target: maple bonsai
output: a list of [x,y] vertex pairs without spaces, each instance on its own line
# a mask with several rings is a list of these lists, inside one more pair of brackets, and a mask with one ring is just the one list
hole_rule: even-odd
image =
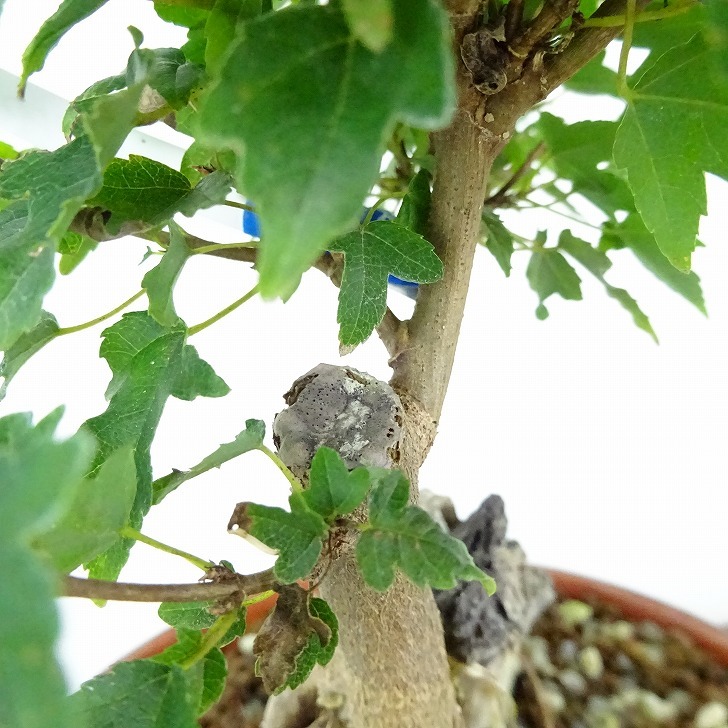
[[[3,391],[33,353],[79,327],[62,328],[42,304],[58,270],[67,275],[88,255],[103,256],[107,241],[136,234],[164,254],[141,282],[149,307],[120,315],[139,295],[106,316],[100,352],[112,371],[107,408],[66,441],[54,438],[60,410],[33,425],[28,415],[12,414],[0,419],[0,553],[8,567],[0,595],[0,725],[24,728],[43,725],[134,726],[190,726],[219,696],[225,671],[221,647],[245,629],[245,605],[271,590],[279,592],[278,607],[258,638],[259,670],[273,692],[300,686],[318,663],[316,679],[326,720],[353,728],[463,725],[450,677],[441,622],[431,591],[473,580],[484,600],[495,585],[464,546],[418,507],[417,473],[433,442],[448,385],[476,248],[482,243],[508,276],[514,249],[530,255],[527,275],[543,319],[547,297],[581,298],[579,269],[597,278],[642,330],[655,334],[632,295],[607,280],[612,257],[631,253],[664,282],[702,310],[700,286],[690,267],[700,215],[705,213],[704,171],[728,177],[728,11],[718,0],[604,0],[331,0],[327,3],[254,0],[154,0],[160,18],[190,29],[183,48],[149,49],[132,27],[128,67],[118,75],[101,80],[72,102],[63,121],[67,144],[51,152],[0,147],[0,339]],[[249,418],[240,434],[194,466],[153,479],[149,450],[167,398],[224,397],[229,388],[187,339],[253,296],[294,298],[301,275],[315,267],[340,288],[338,315],[342,353],[349,353],[376,331],[386,347],[393,374],[388,385],[350,368],[322,365],[295,382],[272,428],[278,453],[264,445],[264,422]],[[273,569],[248,576],[178,551],[204,571],[201,584],[141,586],[116,581],[142,528],[146,513],[197,475],[255,449],[273,459],[290,482],[290,511],[242,502],[229,527],[278,551]],[[65,594],[92,598],[161,601],[160,616],[179,630],[179,642],[157,658],[124,664],[87,684],[68,700],[52,653],[56,631],[53,598]],[[256,264],[258,286],[207,322],[189,327],[175,312],[172,289],[185,263],[197,254]],[[597,236],[589,243],[565,229],[557,239],[523,239],[506,229],[497,211],[542,206],[582,220],[585,199],[600,211]],[[141,156],[114,158],[132,128],[160,121],[192,137],[179,171]],[[626,104],[621,120],[567,124],[538,104],[562,84],[580,93],[618,95]],[[260,240],[221,245],[186,233],[184,219],[201,209],[228,203],[242,208]],[[106,1],[65,0],[25,50],[21,90],[62,36]],[[414,315],[402,322],[386,307],[388,281],[416,289]],[[629,78],[626,61],[632,45],[650,51],[638,72]],[[618,70],[604,66],[604,48],[622,35]],[[69,575],[83,564],[89,578]]]

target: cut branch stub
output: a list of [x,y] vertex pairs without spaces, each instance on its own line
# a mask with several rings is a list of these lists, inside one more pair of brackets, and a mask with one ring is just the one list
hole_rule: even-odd
[[273,424],[274,439],[282,460],[300,480],[307,482],[311,461],[319,447],[327,446],[337,451],[350,469],[359,466],[395,467],[399,459],[399,443],[403,413],[400,399],[389,385],[371,376],[347,367],[320,364],[295,382],[284,398],[289,407],[277,415]]

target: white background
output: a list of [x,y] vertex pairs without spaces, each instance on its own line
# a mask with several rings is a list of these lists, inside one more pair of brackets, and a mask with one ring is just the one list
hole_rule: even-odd
[[[728,344],[728,299],[725,282],[728,189],[725,183],[708,178],[710,216],[700,226],[705,246],[694,255],[694,269],[701,276],[709,313],[708,319],[641,268],[627,251],[616,256],[609,282],[628,289],[649,315],[662,343],[658,346],[633,326],[628,315],[584,274],[582,303],[549,299],[550,319],[539,323],[533,313],[537,302],[524,277],[526,260],[514,254],[514,271],[508,280],[485,250],[478,252],[456,363],[437,442],[421,474],[423,486],[452,496],[462,517],[494,491],[505,498],[512,536],[521,542],[533,562],[590,575],[649,594],[717,622],[728,622],[726,453]],[[336,289],[317,272],[310,272],[289,304],[252,302],[191,341],[233,389],[225,399],[169,400],[153,450],[155,475],[190,466],[243,428],[245,418],[272,420],[291,381],[321,361],[337,363]],[[34,77],[25,105],[14,100],[7,76],[0,75],[0,139],[23,147],[60,145],[59,117],[64,105],[39,89],[71,99],[93,81],[121,70],[133,44],[124,28],[131,23],[143,30],[149,48],[179,44],[184,32],[157,19],[148,0],[112,0],[100,12],[69,34],[51,55],[47,69]],[[238,499],[283,504],[287,485],[267,460],[255,452],[185,485],[145,519],[144,532],[206,558],[231,560],[242,571],[267,566],[267,559],[224,531],[228,516]],[[109,375],[105,362],[95,359],[101,327],[55,341],[28,364],[11,386],[0,414],[29,409],[39,416],[66,403],[65,434],[105,408],[103,394]],[[162,629],[154,605],[110,604],[102,610],[80,600],[61,600],[63,635],[59,651],[72,688]],[[132,295],[152,261],[139,265],[147,244],[127,239],[106,243],[48,296],[46,305],[64,327],[96,317]],[[190,325],[203,320],[254,286],[255,276],[247,265],[196,257],[186,267],[176,294],[178,311]],[[0,68],[18,74],[22,49],[57,4],[49,0],[8,0],[0,24]],[[196,580],[199,572],[182,561],[139,544],[121,578],[132,582]],[[183,223],[187,229],[219,242],[239,241],[239,211],[227,210]],[[160,136],[181,148],[184,138],[156,127],[124,147],[175,164],[182,151],[158,140]],[[614,114],[614,107],[594,99],[574,96],[558,100],[558,111],[570,121]],[[388,379],[385,351],[375,337],[344,360],[347,364]],[[524,235],[547,225],[555,237],[563,225],[588,238],[590,231],[545,214],[506,221]],[[405,315],[408,302],[393,292],[390,303]]]

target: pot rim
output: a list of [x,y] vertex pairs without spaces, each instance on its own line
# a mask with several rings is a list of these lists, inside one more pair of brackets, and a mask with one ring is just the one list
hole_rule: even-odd
[[[666,629],[681,632],[723,666],[728,667],[728,632],[695,616],[659,601],[633,591],[588,577],[553,569],[545,569],[549,574],[560,597],[585,601],[596,599],[616,606],[626,618],[636,621],[651,621]],[[161,652],[175,642],[175,633],[173,629],[169,629],[124,657],[122,661],[127,661],[151,657]],[[277,595],[268,598],[249,607],[246,620],[249,628],[255,628],[262,622],[274,605]]]

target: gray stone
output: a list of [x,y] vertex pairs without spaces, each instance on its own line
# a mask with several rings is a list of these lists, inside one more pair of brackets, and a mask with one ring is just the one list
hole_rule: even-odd
[[463,662],[475,662],[486,666],[514,641],[528,633],[536,620],[547,606],[553,602],[555,595],[550,579],[544,571],[527,565],[524,553],[518,543],[506,539],[507,522],[503,501],[498,495],[490,495],[467,520],[455,526],[451,533],[464,542],[477,566],[494,577],[497,584],[497,592],[489,598],[479,582],[463,582],[453,589],[434,593],[443,618],[446,642],[450,654]]

